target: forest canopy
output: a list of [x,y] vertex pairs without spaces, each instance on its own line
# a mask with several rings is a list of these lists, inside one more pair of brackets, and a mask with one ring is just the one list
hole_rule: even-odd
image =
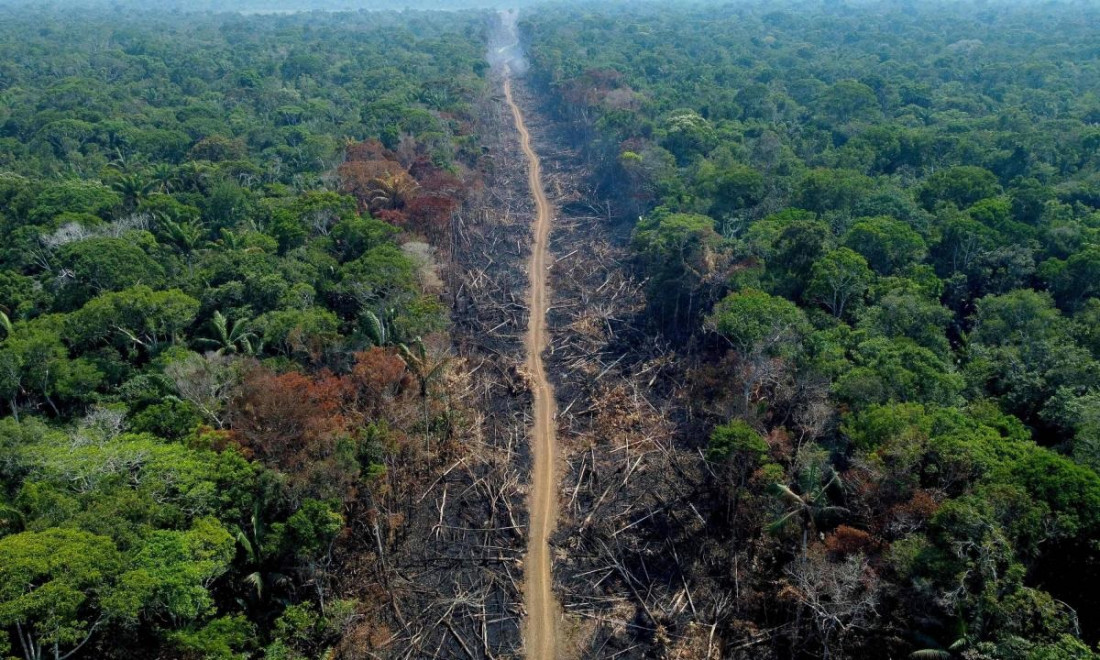
[[[448,323],[435,272],[450,248],[445,227],[475,177],[478,150],[470,110],[486,84],[481,15],[385,14],[252,17],[4,7],[0,22],[0,408],[0,656],[48,657],[314,658],[329,652],[364,611],[334,585],[336,544],[385,495],[387,466],[426,441],[434,453],[447,434],[435,420],[434,384],[415,386],[417,358],[427,363]],[[420,454],[402,459],[399,471],[434,459]]]
[[571,648],[584,657],[1081,659],[1097,657],[1100,616],[1100,9],[1085,2],[521,3],[513,76],[487,61],[505,18],[463,2],[379,6],[338,0],[144,3],[77,0],[61,3],[0,2],[0,657],[217,660],[391,657],[513,657],[521,652],[528,425],[533,386],[519,337],[536,316],[524,297],[533,206],[502,78],[528,115],[554,209],[547,364],[559,393],[561,508],[550,550]]
[[[1100,212],[1100,85],[1095,6],[1061,4],[882,3],[672,5],[639,3],[526,13],[522,19],[534,83],[591,170],[594,184],[631,233],[635,269],[647,285],[646,325],[673,342],[693,384],[685,406],[709,421],[692,428],[709,465],[707,542],[688,560],[697,590],[741,594],[716,626],[764,657],[1089,657],[1098,638],[1094,509],[1100,492],[1095,449],[1100,359],[1095,340]],[[692,634],[661,616],[639,615],[650,625]],[[655,525],[636,544],[670,532]],[[647,560],[642,549],[623,562]]]

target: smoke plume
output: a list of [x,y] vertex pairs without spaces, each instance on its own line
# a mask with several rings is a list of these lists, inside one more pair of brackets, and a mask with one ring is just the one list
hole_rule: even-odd
[[498,22],[489,40],[487,58],[492,67],[497,70],[503,70],[507,67],[514,75],[521,76],[525,74],[528,68],[528,63],[519,40],[519,35],[517,27],[518,17],[518,9],[502,10],[498,13]]

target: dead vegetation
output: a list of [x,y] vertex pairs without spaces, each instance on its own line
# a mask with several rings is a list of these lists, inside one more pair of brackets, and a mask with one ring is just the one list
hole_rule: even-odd
[[667,342],[646,330],[644,282],[634,277],[628,260],[627,229],[616,223],[614,210],[595,200],[584,184],[589,178],[576,155],[549,147],[567,142],[552,136],[553,127],[528,113],[544,164],[547,187],[559,209],[552,238],[556,260],[552,272],[551,344],[548,362],[559,400],[559,436],[563,454],[562,515],[555,541],[555,577],[567,620],[567,644],[576,658],[649,657],[655,649],[668,658],[718,658],[722,652],[715,625],[728,614],[733,598],[697,578],[706,573],[705,534],[709,506],[697,503],[706,477],[704,463],[688,438],[693,423],[682,364]]
[[[710,470],[697,437],[705,416],[692,401],[686,360],[646,324],[645,283],[633,276],[627,251],[628,230],[614,220],[615,210],[592,200],[581,158],[551,146],[560,143],[521,84],[516,89],[541,156],[547,191],[557,210],[552,235],[550,345],[544,358],[557,394],[561,516],[552,544],[555,587],[564,608],[564,657],[602,658],[649,657],[682,658],[756,657],[782,631],[739,622],[738,609],[761,606],[750,575],[759,572],[754,554],[711,532],[714,521],[725,514],[727,502],[714,500]],[[450,262],[440,270],[452,308],[452,365],[448,368],[447,405],[457,430],[452,441],[420,464],[416,490],[394,488],[377,496],[352,545],[365,550],[343,577],[344,593],[355,592],[375,607],[346,638],[342,657],[449,658],[514,658],[522,656],[523,585],[531,398],[522,344],[528,316],[525,295],[533,209],[516,136],[501,97],[493,96],[482,104],[483,187],[454,213],[450,231]]]
[[[527,255],[532,212],[515,134],[501,98],[495,95],[482,101],[480,133],[487,151],[480,166],[486,184],[451,216],[450,262],[439,270],[452,307],[451,359],[439,389],[447,397],[432,414],[450,414],[456,437],[425,460],[416,489],[400,485],[406,480],[397,478],[374,497],[366,520],[355,528],[356,538],[348,545],[360,549],[342,579],[344,593],[355,593],[376,606],[344,640],[341,657],[436,658],[515,658],[521,656],[522,584],[526,526],[525,496],[530,394],[523,370],[522,336],[529,312],[523,302],[526,278],[523,267]],[[411,465],[394,465],[393,470],[408,473]]]

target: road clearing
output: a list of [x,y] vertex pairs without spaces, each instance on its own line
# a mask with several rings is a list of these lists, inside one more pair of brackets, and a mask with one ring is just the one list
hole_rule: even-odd
[[547,290],[548,240],[553,218],[551,208],[542,183],[540,161],[531,144],[531,138],[521,110],[513,98],[510,69],[505,68],[504,93],[520,138],[521,147],[527,162],[529,186],[536,205],[536,218],[533,230],[533,242],[529,264],[529,321],[525,339],[526,363],[534,399],[531,435],[532,475],[529,499],[529,529],[527,553],[525,563],[525,596],[527,615],[525,634],[527,658],[540,660],[554,660],[557,656],[558,627],[560,607],[554,595],[549,542],[558,514],[556,463],[557,457],[554,391],[546,376],[542,355],[547,343]]

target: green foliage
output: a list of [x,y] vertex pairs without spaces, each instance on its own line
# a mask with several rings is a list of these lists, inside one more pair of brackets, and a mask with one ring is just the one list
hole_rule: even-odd
[[923,259],[927,252],[925,243],[915,231],[903,222],[887,217],[879,217],[857,221],[844,236],[844,244],[864,256],[872,269],[881,276],[894,274]]
[[712,178],[700,183],[708,191],[713,200],[709,213],[715,217],[721,217],[745,208],[756,206],[762,200],[764,192],[764,178],[757,170],[745,165],[735,164],[715,172]]
[[32,403],[31,397],[39,397],[49,404],[55,414],[59,413],[58,402],[85,400],[101,385],[103,375],[89,360],[82,358],[72,359],[62,339],[61,319],[55,316],[44,316],[32,321],[12,326],[12,332],[0,346],[0,395],[6,399],[12,413],[17,415],[22,403]]
[[250,651],[255,643],[255,627],[242,615],[231,615],[212,620],[204,626],[175,632],[170,635],[172,643],[186,654],[210,660],[244,660],[250,657]]
[[747,233],[747,240],[755,253],[763,257],[765,264],[765,280],[770,286],[772,292],[794,300],[802,298],[805,294],[804,290],[810,281],[814,264],[821,258],[828,249],[831,237],[828,224],[803,211],[789,210],[768,217],[754,224]]
[[[527,83],[576,138],[597,202],[632,222],[638,280],[646,282],[647,319],[695,369],[653,368],[652,397],[672,383],[691,430],[712,425],[704,469],[666,471],[663,480],[691,479],[691,515],[676,500],[619,532],[632,580],[648,579],[644,602],[657,602],[661,582],[685,585],[691,606],[654,623],[662,634],[608,641],[645,655],[692,654],[689,612],[721,611],[711,594],[736,594],[734,616],[717,617],[707,645],[728,650],[753,631],[770,631],[766,653],[786,657],[1085,658],[1096,635],[1100,357],[1100,175],[1094,6],[840,5],[803,6],[608,5],[525,10],[522,37],[532,64]],[[0,400],[0,557],[0,655],[21,651],[14,624],[46,655],[102,657],[320,658],[332,653],[358,608],[328,592],[344,526],[378,518],[379,526],[347,537],[377,541],[382,556],[408,540],[375,498],[404,498],[409,428],[387,428],[384,418],[415,377],[429,439],[433,383],[449,362],[415,339],[446,327],[446,306],[420,288],[421,265],[397,244],[420,222],[410,210],[414,189],[459,203],[463,186],[500,158],[480,148],[477,109],[488,96],[484,13],[360,12],[243,16],[192,11],[128,11],[128,1],[112,9],[6,7],[0,32]],[[373,219],[331,174],[338,163],[408,173]],[[675,563],[633,559],[655,521]],[[284,387],[239,451],[247,416],[279,381]],[[243,398],[240,379],[257,361],[281,371]],[[844,617],[852,594],[867,594],[874,617],[854,623]],[[303,497],[303,481],[327,494],[349,494],[346,503]],[[280,450],[276,474],[251,461]],[[370,344],[383,347],[362,364],[350,353]],[[384,458],[387,479],[361,479]],[[461,451],[450,435],[433,450]]]
[[221,312],[216,310],[210,323],[214,337],[199,338],[198,343],[215,348],[217,353],[232,353],[241,352],[247,354],[254,354],[253,344],[256,337],[248,328],[248,321],[244,319],[231,320],[224,316]]
[[51,301],[50,295],[40,283],[34,279],[12,271],[0,271],[0,310],[8,317],[9,321],[24,320],[37,315],[48,309]]
[[921,203],[930,211],[937,203],[948,202],[960,208],[966,208],[979,201],[999,194],[1001,189],[994,174],[983,168],[970,165],[960,165],[935,172],[928,177],[918,194]]
[[[356,162],[407,173],[408,199],[419,190],[439,209],[457,209],[487,163],[476,131],[476,106],[487,88],[483,12],[245,15],[179,6],[180,12],[80,2],[59,8],[6,5],[0,25],[0,408],[0,657],[15,653],[34,659],[156,657],[241,659],[266,655],[317,659],[336,644],[354,612],[354,602],[334,601],[332,573],[350,555],[342,550],[343,510],[360,510],[359,497],[387,499],[402,491],[358,482],[360,453],[377,468],[404,446],[375,430],[402,414],[392,401],[404,392],[406,367],[391,349],[371,355],[373,368],[360,366],[355,353],[367,344],[360,320],[373,317],[389,345],[446,329],[448,307],[422,285],[423,265],[398,243],[411,237],[397,226],[423,220],[392,208],[385,221],[367,216],[349,194],[339,163]],[[269,418],[298,404],[303,391],[319,392],[308,429],[287,431],[287,444],[315,441],[323,447],[285,473],[272,474],[239,445],[241,378],[264,361],[302,376]],[[348,499],[322,503],[302,498],[293,488],[313,477],[318,488]],[[392,540],[403,532],[395,517],[381,524]],[[434,241],[450,236],[442,214]],[[288,622],[275,625],[289,604]]]
[[332,342],[338,335],[339,322],[335,314],[325,308],[312,307],[305,309],[293,309],[270,312],[255,319],[253,325],[265,346],[281,352],[288,357],[319,350]]
[[1087,350],[1075,343],[1070,335],[1071,326],[1054,305],[1050,295],[1030,290],[1017,290],[1001,296],[987,296],[976,301],[972,332],[969,337],[970,360],[967,366],[968,378],[1002,400],[1006,408],[1027,420],[1033,420],[1061,386],[1080,387],[1097,386],[1100,369]]
[[[896,403],[885,405],[873,405],[860,413],[847,419],[842,429],[850,441],[861,450],[873,450],[889,442],[905,442],[916,440],[930,433],[932,419],[926,415],[926,410],[923,405],[915,403]],[[908,435],[916,433],[918,437]]]
[[711,435],[706,454],[708,459],[715,462],[722,462],[736,455],[742,455],[748,458],[758,460],[764,456],[768,450],[767,444],[757,431],[741,420],[735,420],[723,425],[716,427]]
[[286,522],[286,542],[301,556],[315,556],[327,549],[344,526],[343,516],[338,513],[336,504],[307,499],[301,506]]
[[873,90],[865,84],[855,80],[842,80],[830,86],[814,103],[825,118],[834,123],[843,124],[853,121],[873,121],[881,117],[881,111],[878,100]]
[[342,263],[358,259],[364,255],[367,251],[385,244],[397,233],[397,229],[382,222],[364,215],[341,220],[333,226],[330,236],[333,242],[334,251]]
[[361,256],[354,260],[346,263],[341,267],[341,280],[337,290],[341,297],[361,306],[374,307],[389,303],[399,303],[408,299],[415,287],[415,264],[405,253],[392,244],[383,244],[368,250]]
[[199,411],[194,404],[174,398],[168,398],[162,402],[151,405],[134,415],[130,421],[131,429],[136,433],[147,433],[158,437],[176,440],[181,440],[188,436],[193,430],[203,422],[203,418]]
[[198,312],[200,303],[177,289],[156,292],[143,284],[122,291],[100,295],[69,316],[70,334],[74,344],[90,347],[103,343],[110,343],[120,348],[140,347],[155,352],[162,344],[178,342],[183,333],[193,322]]
[[[1096,101],[1080,95],[1079,75],[1100,86],[1100,69],[1082,55],[1095,9],[1015,7],[992,12],[963,5],[843,7],[828,3],[816,7],[605,6],[534,11],[524,24],[533,81],[576,139],[601,188],[628,218],[641,216],[633,244],[648,290],[649,318],[683,325],[676,301],[687,291],[700,329],[722,336],[665,333],[694,363],[689,407],[714,427],[706,452],[711,488],[706,529],[691,533],[691,575],[718,593],[738,593],[738,624],[727,629],[727,639],[742,639],[741,623],[793,631],[768,652],[790,657],[1091,657],[1096,634],[1094,492],[1100,383],[1099,292]],[[668,210],[712,215],[697,221],[721,236],[708,267],[654,247]],[[872,588],[876,620],[848,628],[842,617],[858,604],[841,585]],[[841,581],[842,566],[868,566]],[[654,653],[671,652],[672,644],[652,643]],[[639,543],[646,531],[621,531]]]
[[46,223],[65,212],[90,214],[96,216],[104,217],[122,202],[121,196],[98,181],[66,181],[45,186],[36,195],[33,208],[28,218],[35,223]]
[[[202,515],[230,516],[247,504],[247,493],[253,482],[252,470],[238,453],[230,451],[217,453],[206,450],[192,450],[175,443],[168,443],[147,435],[124,434],[105,442],[89,442],[74,449],[66,437],[52,437],[47,441],[21,449],[19,455],[29,474],[27,484],[34,484],[34,493],[26,491],[27,497],[40,498],[48,489],[64,494],[72,482],[83,484],[85,489],[73,501],[88,509],[87,524],[117,526],[116,535],[140,533],[141,525],[156,521],[180,523]],[[96,518],[94,510],[101,502],[133,500],[132,492],[142,501],[142,505],[116,520]],[[27,499],[28,512],[32,519],[42,516],[42,522],[33,526],[62,523],[48,508],[40,509]]]
[[338,600],[329,604],[326,612],[322,615],[310,604],[290,606],[275,624],[275,641],[265,649],[265,657],[280,660],[305,660],[309,658],[325,657],[331,645],[337,641],[340,634],[350,622],[355,610],[354,601]]
[[634,233],[634,245],[647,271],[652,274],[648,287],[654,317],[666,328],[674,333],[683,333],[686,324],[694,323],[700,312],[702,301],[707,295],[706,286],[712,278],[720,239],[714,230],[714,221],[705,215],[656,212],[638,223]]
[[908,338],[892,339],[876,338],[860,343],[852,354],[852,367],[836,380],[834,390],[839,398],[853,407],[892,401],[903,402],[923,402],[950,405],[956,403],[964,387],[964,379],[952,370],[948,363],[931,351],[918,345]]
[[916,293],[894,291],[886,294],[864,313],[859,316],[859,327],[873,334],[893,338],[905,337],[941,356],[947,356],[951,349],[945,334],[946,329],[953,318],[951,312],[934,300]]
[[707,120],[694,111],[690,110],[678,110],[669,114],[662,127],[664,135],[661,145],[674,155],[680,163],[687,163],[693,156],[707,153],[714,146],[715,132]]
[[72,281],[65,284],[58,294],[68,309],[78,307],[95,295],[105,292],[120,291],[136,284],[157,288],[164,280],[164,270],[135,241],[121,238],[90,238],[65,245],[58,252],[58,260],[72,275]]
[[190,622],[211,611],[215,602],[206,586],[226,571],[234,554],[234,542],[228,531],[215,520],[208,518],[198,518],[189,531],[157,531],[145,538],[130,562],[129,570],[120,576],[120,582],[129,593],[122,607],[135,609],[131,615],[137,615],[137,606],[145,616],[164,617],[177,622]]
[[815,169],[806,174],[798,184],[798,191],[795,199],[798,207],[812,211],[820,215],[830,211],[849,211],[865,198],[873,187],[873,183],[870,178],[859,173],[847,170]]
[[1071,311],[1079,309],[1091,299],[1100,297],[1100,246],[1091,246],[1070,256],[1052,279],[1051,288],[1061,306]]
[[730,294],[716,305],[713,313],[708,319],[708,323],[742,353],[784,354],[794,349],[808,330],[808,324],[804,314],[793,302],[753,289],[747,289]]
[[108,618],[128,614],[116,609],[119,600],[126,596],[127,587],[118,585],[124,561],[110,539],[83,531],[68,529],[53,529],[42,532],[27,532],[0,538],[0,623],[6,627],[22,626],[26,637],[37,647],[58,647],[68,652],[84,644]]
[[868,266],[867,260],[851,249],[842,247],[826,254],[814,263],[811,270],[811,278],[805,294],[808,298],[819,303],[837,318],[842,318],[860,308],[864,297],[874,279],[874,275]]

